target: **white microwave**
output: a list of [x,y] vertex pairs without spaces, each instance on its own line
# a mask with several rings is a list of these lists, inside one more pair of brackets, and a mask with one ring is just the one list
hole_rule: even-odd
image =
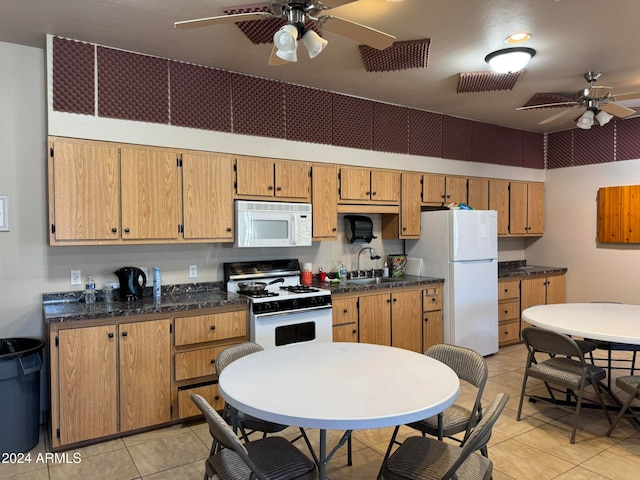
[[312,244],[312,205],[308,203],[293,203],[248,201],[236,200],[235,205],[236,247],[279,247],[308,246]]

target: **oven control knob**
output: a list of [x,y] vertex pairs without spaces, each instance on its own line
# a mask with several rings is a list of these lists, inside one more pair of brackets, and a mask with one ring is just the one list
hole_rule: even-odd
[[293,299],[295,300],[292,300],[292,306],[294,307],[298,307],[299,305],[299,301],[297,299]]
[[279,307],[279,303],[277,302],[272,302],[271,304],[276,311]]
[[270,302],[265,302],[263,305],[263,309],[265,310],[269,310],[271,309],[271,305]]

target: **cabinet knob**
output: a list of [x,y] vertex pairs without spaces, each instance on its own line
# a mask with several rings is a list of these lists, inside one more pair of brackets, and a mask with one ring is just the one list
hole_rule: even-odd
[[268,190],[272,190],[275,188],[273,186],[269,186],[268,189]]
[[378,192],[374,191],[372,192],[372,196],[374,196],[378,194],[376,193]]
[[356,334],[357,332],[357,330],[355,329],[351,331],[353,332],[351,333]]
[[435,302],[436,300],[435,296],[434,298],[433,296],[431,299],[432,302]]
[[124,231],[126,233],[130,233],[130,229],[129,228],[125,228]]
[[216,360],[217,359],[211,359],[210,364],[213,364],[211,365],[215,364]]
[[336,226],[335,228],[334,226],[332,229],[333,232],[336,232],[337,230]]
[[220,396],[218,395],[217,394],[214,398],[215,401],[220,400]]
[[505,310],[504,313],[507,314],[508,312],[508,310]]
[[215,325],[211,325],[210,328],[210,330],[215,330],[216,328],[216,326]]
[[111,229],[112,233],[117,233],[117,228],[114,227]]
[[123,333],[122,331],[122,336],[125,337],[129,334],[125,331]]
[[397,300],[396,298],[393,298],[393,301],[394,303],[398,301]]
[[402,230],[405,231],[408,229],[406,227],[402,227]]
[[226,230],[227,232],[231,232],[232,230],[231,226],[230,228],[229,226]]
[[113,338],[114,336],[115,335],[111,332],[108,333],[108,338]]
[[348,312],[347,308],[346,310],[345,308],[343,311],[344,314],[347,314]]
[[277,187],[276,190],[278,191],[282,191],[282,188],[281,187]]
[[366,195],[370,195],[372,193],[370,191],[366,191],[365,193]]

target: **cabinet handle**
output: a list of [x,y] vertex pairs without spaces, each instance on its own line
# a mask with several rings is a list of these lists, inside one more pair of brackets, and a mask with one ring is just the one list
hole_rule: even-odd
[[124,231],[126,233],[130,233],[130,229],[129,228],[125,228]]
[[336,232],[337,230],[336,226],[335,228],[334,226],[332,229],[333,232]]
[[374,191],[372,192],[372,196],[374,196],[378,194],[376,193],[378,192]]
[[226,230],[227,232],[231,232],[232,230],[232,228],[228,227]]
[[405,231],[408,229],[405,227],[403,227],[402,230]]
[[371,191],[366,191],[365,193],[368,197],[371,193]]
[[117,233],[117,228],[114,227],[111,229],[112,233]]
[[216,360],[217,359],[211,359],[210,364],[213,364],[211,365],[215,364]]
[[273,186],[269,186],[268,189],[268,190],[272,190],[275,188]]
[[394,304],[397,300],[396,298],[393,298],[393,299]]
[[217,394],[214,398],[215,401],[220,400],[220,396],[218,395]]
[[390,302],[391,304],[391,300],[389,299],[385,302],[389,304]]
[[281,191],[282,189],[280,186],[276,188],[277,191]]
[[125,337],[129,334],[125,331],[123,333],[122,331],[122,336]]
[[432,302],[435,302],[436,300],[435,296],[434,298],[433,296],[431,299]]
[[357,330],[355,329],[351,331],[353,332],[351,333],[356,334],[357,332]]
[[111,332],[108,333],[108,338],[113,338],[114,336],[115,335]]
[[345,308],[343,311],[343,314],[347,314],[348,312],[347,308],[346,310]]
[[508,312],[508,310],[505,310],[504,313],[507,314]]
[[215,325],[211,325],[210,328],[210,330],[215,330],[216,328],[216,326]]

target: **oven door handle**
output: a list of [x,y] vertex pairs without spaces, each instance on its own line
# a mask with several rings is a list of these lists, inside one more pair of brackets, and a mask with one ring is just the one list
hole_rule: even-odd
[[270,313],[262,312],[258,314],[254,314],[255,318],[266,317],[271,317],[287,315],[316,311],[321,310],[331,310],[333,306],[329,305],[321,305],[323,306],[300,308],[293,310],[288,310]]

